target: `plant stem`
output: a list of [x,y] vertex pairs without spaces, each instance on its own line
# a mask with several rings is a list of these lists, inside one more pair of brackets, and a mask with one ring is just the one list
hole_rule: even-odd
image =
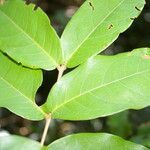
[[[40,144],[41,142],[41,146],[43,146],[46,139],[46,138],[48,131],[51,121],[51,115],[47,115],[45,119],[46,121],[43,134],[41,140]],[[57,67],[58,71],[57,83],[59,81],[63,74],[66,69],[67,68],[63,65],[61,65]]]
[[59,81],[63,74],[66,69],[66,66],[64,65],[59,66],[57,67],[59,74],[58,72],[58,76],[57,81]]
[[43,146],[47,135],[48,130],[51,120],[51,116],[47,116],[49,117],[46,117],[45,121],[46,120],[44,131],[42,136],[41,140],[40,144],[41,142],[41,146]]

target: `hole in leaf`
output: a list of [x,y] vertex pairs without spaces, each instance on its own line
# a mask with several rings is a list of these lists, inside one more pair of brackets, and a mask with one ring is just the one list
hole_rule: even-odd
[[89,1],[89,4],[92,9],[93,10],[94,10],[94,6],[93,6],[92,2]]
[[113,27],[112,23],[111,25],[109,25],[108,29],[114,28]]

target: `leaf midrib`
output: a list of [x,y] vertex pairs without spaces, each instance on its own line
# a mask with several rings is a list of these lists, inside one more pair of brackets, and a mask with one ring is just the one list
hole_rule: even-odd
[[45,51],[46,50],[42,48],[36,40],[31,37],[30,36],[30,35],[23,30],[18,24],[14,22],[15,21],[0,9],[1,13],[8,18],[9,21],[13,24],[15,24],[13,25],[17,28],[31,40],[34,44],[38,47],[47,55],[51,62],[52,61],[57,67],[58,65],[58,63],[52,58],[54,57],[52,57]]
[[14,86],[2,77],[0,77],[1,81],[2,80],[9,86],[16,91],[18,92],[16,93],[18,93],[24,97],[25,99],[29,100],[30,103],[34,106],[35,106],[35,108],[39,111],[45,116],[46,115],[44,111],[34,103],[31,99],[21,92]]
[[108,83],[98,86],[85,92],[83,92],[83,93],[73,97],[60,105],[57,107],[57,106],[53,109],[51,113],[52,113],[52,114],[60,108],[67,104],[71,102],[77,98],[81,96],[85,95],[93,91],[98,89],[103,88],[114,83],[116,83],[120,81],[124,80],[131,77],[145,73],[150,71],[150,69],[143,71],[134,73],[134,74],[129,75],[125,77],[123,77],[121,78]]
[[70,56],[66,61],[66,65],[67,65],[73,56],[74,54],[75,56],[75,54],[78,50],[84,43],[92,34],[106,19],[120,6],[125,0],[122,0],[118,5],[114,7],[115,8],[111,10],[113,11],[109,11],[111,12],[107,14],[109,15],[105,15],[107,16],[99,23],[98,24],[87,36],[79,45],[73,52]]

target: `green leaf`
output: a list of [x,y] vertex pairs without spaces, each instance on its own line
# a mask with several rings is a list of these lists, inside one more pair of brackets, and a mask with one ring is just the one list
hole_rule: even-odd
[[141,49],[137,49],[132,52],[119,54],[114,56],[104,56],[100,55],[90,59],[85,63],[66,75],[54,85],[48,97],[47,103],[43,106],[47,107],[47,110],[52,113],[52,117],[55,118],[71,120],[86,120],[95,118],[105,116],[111,115],[127,109],[140,109],[149,105],[150,105],[150,100],[149,102],[150,94],[149,90],[150,84],[150,78],[149,80],[150,72],[150,57],[146,54],[150,52],[150,48],[143,48]]
[[47,147],[41,147],[40,143],[37,142],[29,139],[13,135],[9,136],[0,137],[0,150],[24,150],[28,149],[35,150],[63,150],[61,149],[70,150],[104,150],[129,150],[149,150],[149,149],[141,145],[136,144],[129,141],[127,141],[121,138],[110,134],[102,133],[98,134],[92,133],[84,133],[80,134],[77,134],[68,136],[55,141]]
[[23,67],[16,64],[9,59],[1,53],[0,54],[0,107],[4,107],[17,114],[25,118],[33,120],[39,120],[43,119],[45,114],[40,107],[37,106],[34,100],[35,96],[37,90],[41,84],[42,80],[42,72],[39,70],[34,70],[26,68]]
[[43,150],[45,149],[41,147],[40,143],[37,142],[29,139],[13,135],[14,136],[8,136],[0,137],[0,150],[29,150],[27,149],[34,150]]
[[144,6],[144,0],[87,0],[75,14],[65,29],[61,38],[62,47],[64,54],[63,54],[65,59],[64,60],[68,67],[74,67],[80,64],[86,60],[91,56],[95,55],[102,51],[106,48],[112,43],[116,40],[120,33],[124,32],[131,24],[135,18],[139,15],[141,11]]
[[149,150],[149,149],[143,146],[136,144],[133,143],[125,140],[121,138],[110,134],[102,133],[98,134],[90,133],[83,133],[81,134],[71,135],[64,138],[58,140],[54,142],[48,146],[48,150],[62,150],[62,148],[66,150]]
[[40,8],[36,10],[34,10],[35,5],[31,4],[28,7],[23,0],[8,0],[2,5],[0,5],[0,49],[18,62],[21,63],[26,66],[36,68],[42,68],[46,70],[51,70],[56,68],[61,61],[62,59],[61,49],[60,45],[60,41],[54,30],[51,26],[48,18]]

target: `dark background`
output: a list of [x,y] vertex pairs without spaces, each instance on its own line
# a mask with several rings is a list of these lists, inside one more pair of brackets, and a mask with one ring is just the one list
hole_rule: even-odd
[[[103,118],[100,118],[88,121],[75,121],[77,122],[58,120],[53,120],[50,127],[46,142],[48,144],[53,141],[59,138],[73,133],[90,132],[106,132],[118,135],[124,138],[144,145],[150,148],[150,107],[148,107],[138,111],[134,110],[130,110],[111,116]],[[136,48],[143,47],[150,47],[150,0],[146,0],[147,3],[141,15],[136,19],[132,25],[127,31],[120,35],[118,39],[108,48],[102,53],[106,55],[111,55],[131,50]],[[56,30],[60,37],[64,28],[71,17],[84,1],[85,0],[38,0],[40,1],[32,0],[27,0],[28,3],[33,2],[35,3],[37,7],[40,7],[46,12],[50,19],[53,26]],[[40,140],[43,131],[44,125],[44,121],[36,122],[23,119],[13,114],[6,109],[0,108],[0,134],[7,132],[14,134],[25,136],[36,140]],[[48,72],[44,71],[43,70],[44,80],[42,85],[39,89],[36,96],[36,102],[39,106],[44,103],[50,90],[52,86],[56,81],[58,71],[56,70]]]

